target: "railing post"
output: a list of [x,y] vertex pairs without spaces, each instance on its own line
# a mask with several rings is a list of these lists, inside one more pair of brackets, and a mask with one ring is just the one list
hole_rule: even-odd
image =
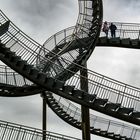
[[109,121],[107,129],[107,133],[108,131],[109,130],[111,121]]
[[47,127],[46,129],[46,121],[47,123],[46,119],[47,120],[46,116],[47,118],[46,111],[47,113],[46,109],[47,111],[46,99],[46,95],[47,94],[43,93],[41,95],[43,103],[42,106],[42,129],[43,135],[42,140],[46,140],[46,131]]
[[125,30],[123,30],[123,36],[122,36],[124,39]]
[[139,29],[138,39],[140,39],[140,31]]
[[122,23],[121,25],[120,32],[120,36],[118,37],[121,37],[122,27]]
[[[89,108],[86,107],[82,105],[81,108],[81,112],[82,122],[81,127],[82,125],[82,140],[90,140],[90,121],[89,112]],[[81,71],[80,69],[80,73],[81,77],[80,75],[80,80],[81,90],[85,90],[83,91],[88,92],[88,78],[87,69],[82,69]],[[87,64],[85,64],[85,68],[87,67]],[[83,78],[84,77],[86,78]]]

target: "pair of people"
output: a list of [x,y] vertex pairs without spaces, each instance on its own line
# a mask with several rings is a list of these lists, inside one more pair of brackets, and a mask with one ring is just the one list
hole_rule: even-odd
[[106,35],[108,38],[108,32],[110,28],[111,34],[112,39],[113,38],[116,37],[116,32],[117,28],[115,24],[111,23],[111,24],[108,28],[108,23],[105,21],[103,25],[103,33],[104,31]]

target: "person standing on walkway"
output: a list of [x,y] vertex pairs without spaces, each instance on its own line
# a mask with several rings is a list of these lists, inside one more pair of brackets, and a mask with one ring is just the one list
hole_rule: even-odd
[[108,33],[109,29],[107,21],[105,21],[103,25],[103,30],[102,28],[103,32],[107,35],[105,36],[108,37]]
[[110,26],[109,27],[109,28],[111,32],[111,37],[114,38],[116,37],[116,31],[117,29],[116,24],[115,26],[112,22]]

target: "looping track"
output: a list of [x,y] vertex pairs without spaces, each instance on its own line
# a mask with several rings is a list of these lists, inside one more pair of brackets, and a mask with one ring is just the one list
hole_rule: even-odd
[[[6,67],[5,75],[6,79],[1,85],[1,90],[0,95],[12,97],[27,96],[40,93],[45,92],[49,105],[53,109],[56,114],[70,124],[80,129],[81,127],[77,118],[72,117],[65,109],[60,106],[61,102],[58,102],[53,93],[61,96],[60,99],[66,98],[79,104],[88,106],[90,108],[101,112],[120,119],[140,125],[139,116],[139,109],[134,106],[134,102],[130,105],[126,104],[126,100],[138,102],[138,98],[125,93],[126,89],[130,89],[130,86],[127,87],[126,85],[122,83],[101,75],[88,70],[88,77],[89,91],[88,93],[80,89],[80,85],[79,85],[81,76],[80,76],[78,71],[84,69],[84,65],[90,56],[94,49],[101,30],[102,16],[103,9],[102,8],[102,0],[79,0],[79,14],[77,22],[75,26],[70,33],[64,32],[63,37],[59,37],[57,34],[48,39],[42,46],[33,40],[25,34],[12,23],[1,11],[0,14],[0,22],[4,27],[3,32],[0,37],[1,41],[0,50],[0,59],[11,68]],[[92,129],[93,127],[91,125],[91,133],[106,137],[111,137],[107,131],[104,132],[100,130]],[[7,82],[8,76],[14,77],[12,83]],[[116,98],[112,100],[111,93]],[[22,84],[18,84],[18,81],[22,81],[23,80]],[[108,84],[113,83],[113,88]],[[135,107],[134,111],[134,113],[131,107]],[[118,91],[117,85],[120,87]],[[48,45],[51,50],[48,50]],[[89,78],[92,75],[93,79]],[[85,80],[87,78],[82,76]],[[7,70],[12,72],[7,72]],[[49,93],[45,91],[50,91]],[[115,134],[112,136],[115,137]],[[18,72],[19,74],[15,73]]]

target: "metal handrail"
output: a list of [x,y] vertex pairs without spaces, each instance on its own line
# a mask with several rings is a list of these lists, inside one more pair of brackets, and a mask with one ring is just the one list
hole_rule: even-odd
[[[90,70],[88,70],[88,78],[90,86],[89,89],[89,94],[97,94],[97,97],[104,98],[108,98],[109,100],[109,102],[117,103],[121,103],[121,105],[125,107],[129,107],[133,108],[137,111],[139,111],[139,98],[140,92],[139,88],[134,87],[121,82],[115,80],[107,77],[103,75],[97,73]],[[76,83],[77,82],[78,82],[80,78],[80,75],[77,74],[66,83],[72,85],[76,85],[71,83],[71,82],[74,77]],[[127,27],[127,24],[123,23],[124,24],[120,24],[122,28],[125,27]],[[61,69],[61,68],[62,67],[57,64],[55,64],[57,67]],[[68,62],[69,64],[69,60],[65,60],[67,64]],[[79,89],[79,86],[76,86],[77,89]],[[113,100],[112,96],[116,97]],[[99,93],[100,89],[102,91]],[[76,65],[79,67],[81,66]],[[56,76],[54,75],[53,75],[54,77]],[[97,90],[92,90],[95,89]],[[53,63],[52,61],[51,63]],[[107,95],[106,93],[107,91]]]
[[34,128],[26,126],[13,123],[12,123],[5,121],[1,121],[0,119],[0,139],[4,139],[3,140],[7,139],[14,140],[18,138],[24,140],[28,139],[29,140],[38,140],[42,139],[42,136],[45,135],[48,140],[53,140],[51,139],[56,140],[80,140],[80,139],[69,136],[64,135],[48,131],[44,131],[37,128]]
[[[139,132],[139,129],[134,127],[132,127],[128,125],[119,123],[120,122],[117,122],[106,119],[90,114],[90,121],[91,127],[97,128],[101,128],[102,125],[102,129],[100,129],[105,131],[112,132],[115,134],[121,133],[122,136],[127,135],[129,137],[135,132],[138,136]],[[56,97],[58,96],[54,95],[55,99],[57,99],[57,101],[60,106],[63,110],[64,111],[72,117],[78,121],[81,122],[81,112],[80,108],[79,108],[67,100],[61,97]],[[3,68],[8,72],[6,73],[4,71],[1,73],[5,74],[7,74],[7,77],[9,77],[8,74],[11,75],[11,69],[7,67],[6,69],[5,67],[7,66],[0,66],[0,68]],[[125,130],[128,130],[126,131],[130,133],[124,134]],[[124,132],[121,131],[123,128]]]
[[[116,37],[120,37],[122,39],[128,38],[133,39],[138,39],[139,41],[140,31],[140,24],[138,23],[127,23],[113,22],[108,22],[108,27],[109,27],[111,23],[115,24],[117,28],[116,33]],[[100,36],[105,36],[105,34],[101,29],[102,33],[101,31]],[[109,32],[109,37],[108,35],[109,39],[111,36]],[[110,32],[110,30],[108,31]]]
[[[111,120],[107,119],[91,114],[90,115],[90,127],[99,128],[101,128],[102,131],[107,131],[108,133],[113,132],[115,134],[119,134],[123,136],[127,136],[128,138],[137,139],[138,139],[138,138],[140,134],[140,129],[137,127],[133,127],[127,124],[118,122],[114,120]],[[53,95],[56,100],[56,101],[60,107],[61,108],[63,108],[63,112],[64,111],[79,122],[82,122],[81,117],[81,109],[73,104],[69,101],[63,98],[56,95]],[[136,135],[133,134],[135,133]]]

